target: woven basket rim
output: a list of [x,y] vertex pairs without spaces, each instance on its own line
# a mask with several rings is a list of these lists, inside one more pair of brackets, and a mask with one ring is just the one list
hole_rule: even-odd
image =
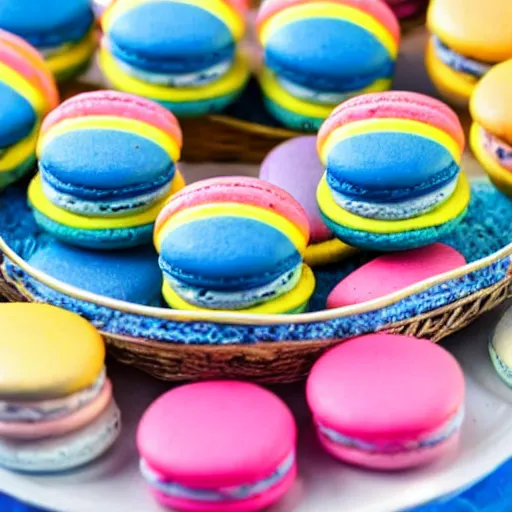
[[[52,289],[76,299],[126,313],[139,315],[180,322],[198,321],[225,324],[273,325],[291,323],[288,315],[274,315],[247,314],[232,312],[219,312],[185,311],[140,305],[106,297],[84,290],[60,281],[32,267],[12,250],[0,235],[0,251],[11,261],[30,276]],[[417,294],[441,283],[458,278],[480,269],[487,267],[500,260],[512,255],[512,242],[501,249],[485,257],[453,270],[422,281],[391,294],[359,304],[315,312],[293,315],[293,323],[300,323],[304,324],[325,321],[379,310],[395,303],[409,296]]]

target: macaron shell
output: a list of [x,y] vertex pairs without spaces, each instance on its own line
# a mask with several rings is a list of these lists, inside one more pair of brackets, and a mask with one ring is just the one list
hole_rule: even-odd
[[0,377],[0,398],[18,397],[27,400],[59,398],[92,385],[100,374],[105,358],[105,349],[103,341],[97,330],[86,320],[75,314],[49,305],[32,303],[0,303],[0,321],[3,331],[2,341],[0,345],[0,359],[2,363],[2,371]]
[[168,479],[186,486],[208,489],[249,484],[267,477],[295,450],[296,428],[292,414],[280,399],[268,391],[253,384],[233,381],[214,381],[192,384],[176,388],[157,399],[143,415],[137,431],[137,445],[141,455],[149,465]]
[[509,309],[498,323],[489,341],[489,351],[492,362],[499,376],[508,386],[512,387],[512,338],[511,333],[512,323]]
[[474,90],[470,103],[470,110],[473,120],[493,135],[509,143],[512,143],[512,59],[494,67],[482,78]]
[[429,7],[427,21],[429,30],[436,35],[456,52],[468,57],[487,62],[500,62],[512,57],[512,34],[509,21],[512,17],[512,3],[501,0],[487,0],[483,9],[481,0],[432,0]]
[[360,267],[345,278],[332,290],[327,299],[327,305],[329,309],[363,303],[401,290],[411,285],[460,267],[466,264],[464,256],[448,245],[437,243],[425,247],[403,252],[383,255]]
[[356,338],[342,344],[322,356],[312,369],[307,384],[307,399],[316,420],[325,426],[345,435],[366,440],[398,440],[415,439],[436,429],[457,412],[464,401],[464,374],[454,357],[442,348],[429,341],[406,336],[387,334],[372,334]]
[[304,263],[311,267],[325,265],[343,260],[357,253],[358,249],[347,244],[338,239],[334,238],[323,242],[315,243],[308,245],[304,254]]

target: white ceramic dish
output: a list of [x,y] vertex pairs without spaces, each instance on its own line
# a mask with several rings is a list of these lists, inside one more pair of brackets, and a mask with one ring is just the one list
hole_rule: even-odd
[[[399,473],[376,473],[359,470],[339,463],[322,452],[315,438],[303,396],[303,385],[286,386],[275,389],[291,406],[296,416],[300,431],[298,452],[300,477],[288,496],[268,512],[389,512],[407,509],[454,492],[471,484],[487,475],[512,455],[512,392],[496,377],[487,352],[487,339],[504,309],[499,308],[447,341],[446,345],[458,358],[464,369],[467,385],[466,416],[460,448],[435,464],[415,471]],[[134,439],[136,424],[142,412],[153,399],[169,387],[127,367],[111,363],[109,370],[113,378],[116,397],[123,414],[124,430],[115,448],[95,463],[76,472],[61,476],[26,476],[0,471],[0,490],[28,502],[58,512],[156,512],[163,511],[151,498],[138,471],[138,459]]]

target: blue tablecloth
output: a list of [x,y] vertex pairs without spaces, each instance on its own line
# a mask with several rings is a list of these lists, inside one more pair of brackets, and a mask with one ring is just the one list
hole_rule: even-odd
[[[462,494],[434,502],[415,509],[413,512],[508,512],[512,511],[512,460],[502,466],[491,475],[464,492]],[[25,505],[7,496],[0,494],[0,512],[49,512],[40,509]]]

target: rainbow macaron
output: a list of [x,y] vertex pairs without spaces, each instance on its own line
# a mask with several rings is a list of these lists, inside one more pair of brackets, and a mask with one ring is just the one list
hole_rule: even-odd
[[394,14],[384,2],[371,0],[271,0],[262,4],[257,19],[258,37],[264,49],[265,67],[260,78],[268,110],[285,125],[293,129],[304,131],[315,131],[336,105],[349,98],[363,93],[387,90],[391,86],[400,40],[400,29]]
[[254,178],[240,177],[227,177],[200,181],[184,189],[165,205],[155,224],[154,243],[160,255],[159,262],[165,278],[163,290],[164,297],[170,306],[177,309],[200,310],[234,310],[246,313],[261,313],[274,314],[304,312],[314,290],[315,280],[311,269],[302,262],[309,239],[309,223],[305,212],[292,196],[276,186]]
[[432,243],[451,230],[463,219],[469,202],[470,190],[467,179],[459,170],[464,147],[464,134],[456,113],[439,101],[417,93],[392,91],[360,96],[340,105],[325,122],[319,131],[317,146],[320,158],[327,170],[317,189],[317,200],[327,225],[340,239],[352,246],[385,251],[410,249]]
[[230,0],[192,0],[184,2],[179,0],[118,0],[102,15],[102,26],[104,34],[100,56],[100,66],[114,88],[143,96],[159,102],[180,117],[198,116],[222,110],[239,96],[249,77],[248,63],[242,54],[237,51],[237,44],[244,35],[245,23],[243,12]]
[[470,139],[471,148],[474,154],[497,188],[511,198],[512,195],[512,59],[492,68],[479,83],[474,90],[470,103],[470,109],[473,120]]
[[13,470],[32,473],[65,471],[85,464],[99,456],[113,444],[120,432],[120,414],[113,397],[111,384],[104,371],[105,348],[101,336],[93,326],[78,315],[49,305],[30,303],[5,303],[0,305],[0,321],[3,333],[0,343],[0,365],[1,369],[0,390],[0,466]]
[[307,382],[307,401],[312,412],[319,439],[326,451],[345,462],[375,469],[396,470],[427,464],[450,452],[457,446],[464,417],[464,405],[465,385],[463,372],[455,358],[446,350],[430,341],[406,336],[378,333],[351,339],[323,355],[313,367]]
[[171,194],[183,186],[183,181],[175,165],[180,156],[182,137],[179,125],[175,117],[161,106],[148,100],[131,95],[112,91],[97,91],[76,96],[65,102],[52,112],[44,121],[38,145],[39,172],[29,188],[29,199],[33,207],[37,222],[44,228],[62,241],[91,248],[118,248],[143,244],[151,240],[153,222],[162,206]]
[[88,0],[1,0],[0,5],[0,27],[21,37],[37,48],[45,58],[48,66],[58,80],[64,80],[76,75],[85,69],[89,63],[95,50],[96,42],[93,14]]
[[38,133],[43,116],[56,106],[59,101],[59,97],[54,80],[45,63],[37,51],[22,39],[5,31],[0,30],[0,190],[21,177],[35,165],[35,153]]
[[296,456],[296,425],[291,412],[283,402],[269,391],[254,384],[236,381],[213,381],[190,384],[173,389],[157,399],[142,416],[137,433],[137,444],[140,454],[140,469],[154,497],[163,505],[179,511],[237,512],[254,512],[265,509],[280,499],[292,487],[297,473]]
[[512,3],[501,0],[488,0],[483,5],[481,0],[432,0],[429,7],[427,21],[429,30],[432,34],[426,53],[426,64],[428,72],[435,86],[447,100],[457,105],[466,107],[476,84],[490,69],[493,65],[508,59],[512,58],[512,33],[508,22],[512,17]]

